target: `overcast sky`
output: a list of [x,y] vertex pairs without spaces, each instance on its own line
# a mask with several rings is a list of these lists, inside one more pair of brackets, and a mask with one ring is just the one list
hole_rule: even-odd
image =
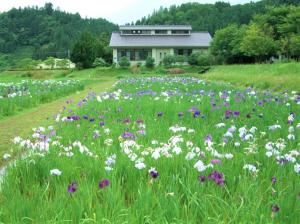
[[[157,9],[161,6],[167,7],[171,5],[179,5],[182,3],[190,2],[209,3],[213,3],[217,1],[213,0],[200,0],[196,1],[190,0],[0,0],[0,12],[7,11],[14,7],[18,8],[19,7],[31,6],[35,5],[42,6],[47,2],[52,2],[55,8],[59,7],[60,9],[65,11],[74,13],[79,12],[82,17],[88,17],[97,18],[101,17],[120,25],[134,21],[134,22],[142,17],[152,13],[154,9]],[[250,0],[223,0],[232,4],[241,4],[250,2]]]

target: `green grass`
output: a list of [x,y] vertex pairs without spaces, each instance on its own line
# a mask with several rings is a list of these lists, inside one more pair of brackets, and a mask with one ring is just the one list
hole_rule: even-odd
[[[299,105],[283,95],[277,94],[265,95],[214,83],[204,83],[198,80],[186,78],[134,78],[122,80],[115,86],[115,92],[97,97],[90,93],[86,101],[69,105],[61,114],[58,122],[52,121],[53,128],[46,127],[44,131],[36,131],[36,138],[28,137],[32,144],[43,143],[46,135],[49,140],[49,150],[43,146],[35,147],[24,147],[17,145],[15,151],[25,153],[28,157],[18,160],[15,167],[11,167],[4,179],[0,200],[0,220],[5,223],[171,223],[300,223],[300,217],[300,176],[294,170],[294,165],[300,162],[297,156],[300,132]],[[285,161],[283,165],[277,164],[275,154],[267,158],[265,145],[269,142],[274,143],[273,148],[280,156],[289,154],[296,160],[294,163]],[[223,173],[224,185],[219,185],[214,181],[207,179],[213,170]],[[199,172],[194,166],[200,159],[206,166],[214,159],[220,159],[220,163]],[[109,172],[105,170],[107,160],[113,153],[116,157],[115,163],[109,166],[114,169]],[[153,166],[160,174],[154,180],[147,172]],[[111,184],[99,190],[98,182],[108,178]],[[69,193],[66,188],[73,182],[77,182],[77,187],[75,193]],[[245,164],[253,164],[259,172],[253,172],[243,169]],[[209,148],[203,139],[211,134],[213,144]],[[169,128],[176,125],[187,129],[174,133]],[[297,114],[292,124],[286,122],[291,112]],[[59,169],[63,173],[59,176],[54,176],[49,173],[53,169]],[[134,166],[142,160],[147,167],[139,170]],[[131,132],[135,137],[131,139],[125,139],[124,132]],[[282,128],[271,131],[268,127],[277,123]],[[276,214],[270,209],[274,205],[278,205],[280,209]],[[198,176],[205,176],[207,181],[202,183],[198,180]],[[125,143],[135,143],[137,147],[124,147]],[[239,115],[234,116],[227,110],[240,111]],[[233,136],[224,138],[230,127]],[[295,135],[295,140],[288,140],[287,134]],[[192,152],[196,154],[189,160],[185,158]],[[160,157],[154,160],[153,153],[157,151]],[[244,127],[245,134],[239,135],[239,129]],[[224,123],[224,127],[216,128],[215,124]],[[272,184],[271,178],[276,176],[277,182]],[[281,143],[282,148],[278,149],[275,143]],[[73,116],[74,120],[67,120],[66,116]],[[152,144],[152,140],[157,140],[159,144]],[[163,116],[157,116],[160,111]],[[95,91],[100,93],[102,89]]]
[[244,65],[229,65],[215,66],[206,74],[199,76],[208,80],[229,82],[235,85],[242,86],[253,86],[257,88],[264,89],[270,89],[278,91],[287,90],[291,90],[300,91],[300,63],[293,62],[295,63],[266,64]]

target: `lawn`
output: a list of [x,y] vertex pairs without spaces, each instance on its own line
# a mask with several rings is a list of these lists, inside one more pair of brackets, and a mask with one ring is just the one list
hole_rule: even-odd
[[300,63],[293,62],[295,63],[265,64],[245,65],[229,65],[215,66],[207,73],[200,77],[209,80],[218,81],[229,82],[235,85],[242,86],[252,86],[256,88],[263,89],[271,89],[277,91],[291,90],[300,91]]
[[10,167],[3,179],[1,197],[0,220],[5,223],[125,223],[196,223],[300,223],[300,155],[299,146],[300,124],[300,97],[290,91],[286,94],[263,92],[211,82],[185,76],[179,77],[174,75],[170,77],[165,76],[147,77],[129,77],[120,80],[112,91],[106,93],[92,92],[86,98],[65,105],[66,109],[58,114],[48,126],[36,128],[28,138],[14,138],[15,150],[25,156],[17,161],[14,167]]

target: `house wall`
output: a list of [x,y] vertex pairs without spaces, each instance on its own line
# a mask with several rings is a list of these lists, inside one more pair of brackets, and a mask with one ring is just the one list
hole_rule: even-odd
[[[174,48],[152,48],[152,57],[154,58],[155,62],[155,64],[160,64],[163,60],[164,56],[169,55],[174,55]],[[196,53],[201,52],[199,53],[204,53],[208,51],[208,48],[194,48],[193,50],[192,48],[192,53]],[[117,49],[113,49],[113,61],[116,63],[118,63],[118,51]],[[131,65],[135,65],[140,63],[144,63],[146,61],[131,61]]]

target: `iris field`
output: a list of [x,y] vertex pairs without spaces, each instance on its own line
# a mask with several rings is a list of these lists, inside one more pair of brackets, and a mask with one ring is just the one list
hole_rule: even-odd
[[[151,77],[129,78],[118,81],[111,92],[103,93],[91,93],[84,99],[79,102],[68,102],[64,111],[53,118],[53,126],[35,128],[32,135],[25,139],[17,137],[13,140],[16,148],[23,156],[7,169],[2,181],[0,199],[0,220],[4,223],[300,223],[300,96],[295,92],[276,93],[266,92],[258,92],[253,89],[238,89],[229,85],[213,83],[190,77],[168,77]],[[4,158],[9,160],[9,154]]]
[[25,109],[31,108],[43,103],[49,102],[60,97],[68,95],[71,93],[81,90],[85,87],[83,85],[80,81],[74,80],[24,80],[17,82],[0,82],[0,118],[12,115]]

